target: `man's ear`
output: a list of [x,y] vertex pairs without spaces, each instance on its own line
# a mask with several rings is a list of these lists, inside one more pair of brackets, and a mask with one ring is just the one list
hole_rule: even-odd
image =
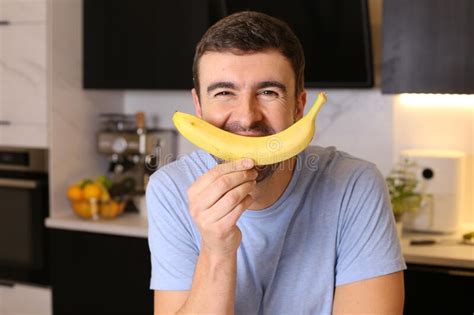
[[197,116],[200,118],[202,118],[202,109],[200,103],[199,96],[198,96],[195,88],[194,88],[190,91],[192,92],[194,107],[196,116]]
[[302,90],[302,91],[300,94],[297,98],[295,112],[295,121],[299,120],[300,119],[304,116],[304,110],[306,102],[307,94],[308,93],[304,90]]

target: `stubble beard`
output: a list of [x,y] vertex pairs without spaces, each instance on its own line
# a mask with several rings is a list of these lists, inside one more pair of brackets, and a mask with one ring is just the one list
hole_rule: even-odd
[[[240,132],[257,132],[261,136],[265,136],[275,134],[275,130],[269,126],[262,123],[257,123],[249,128],[244,128],[240,126],[237,122],[233,122],[225,125],[223,129],[230,132],[238,134]],[[256,180],[257,183],[259,183],[272,177],[272,176],[280,166],[281,162],[267,165],[258,165],[254,167],[258,174]],[[226,161],[216,156],[212,155],[218,164],[224,163],[228,161]]]

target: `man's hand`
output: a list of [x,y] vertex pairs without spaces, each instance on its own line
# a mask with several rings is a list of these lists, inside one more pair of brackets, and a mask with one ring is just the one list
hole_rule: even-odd
[[257,172],[254,168],[254,161],[246,159],[217,165],[199,178],[194,183],[188,190],[189,211],[201,235],[201,248],[193,279],[191,291],[155,291],[155,314],[233,314],[236,294],[237,251],[241,241],[241,233],[236,224],[241,215],[254,200],[249,194],[256,185]]
[[253,200],[249,193],[254,189],[258,173],[254,168],[254,162],[249,159],[243,159],[217,165],[199,178],[196,181],[188,190],[189,210],[192,217],[201,235],[201,241],[202,249],[210,253],[220,255],[226,255],[237,251],[241,241],[241,233],[236,224],[238,220],[248,206],[252,204]]

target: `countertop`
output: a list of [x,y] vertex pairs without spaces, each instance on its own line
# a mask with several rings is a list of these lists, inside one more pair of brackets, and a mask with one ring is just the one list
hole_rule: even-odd
[[147,238],[148,227],[147,218],[137,213],[125,213],[116,218],[110,219],[103,219],[93,220],[83,219],[72,213],[59,216],[51,217],[47,218],[45,223],[48,228],[52,228],[88,232],[95,233],[110,234],[122,236],[137,237]]
[[[407,263],[451,267],[474,269],[474,245],[470,245],[462,243],[462,234],[469,231],[473,231],[474,228],[466,226],[456,233],[447,235],[420,233],[413,233],[404,232],[402,235],[401,244],[403,254]],[[410,245],[411,240],[421,240],[435,240],[436,244],[426,245]]]
[[[402,251],[407,263],[462,268],[474,269],[474,245],[467,245],[461,243],[463,233],[468,230],[474,230],[474,226],[468,226],[461,229],[458,233],[447,235],[416,233],[410,233],[404,232],[401,239]],[[147,218],[137,213],[126,213],[114,219],[100,219],[96,221],[82,219],[71,213],[63,216],[48,218],[46,220],[46,226],[52,228],[117,235],[146,238],[148,229]],[[434,245],[410,245],[411,239],[433,239],[437,241]]]

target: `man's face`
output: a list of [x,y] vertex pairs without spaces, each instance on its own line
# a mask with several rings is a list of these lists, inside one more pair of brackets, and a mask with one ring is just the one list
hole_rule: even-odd
[[[198,98],[196,91],[192,91],[195,105],[196,115],[219,128],[238,134],[248,136],[263,136],[277,133],[287,128],[303,116],[303,111],[306,100],[306,95],[304,91],[295,97],[295,77],[290,63],[282,54],[275,50],[245,54],[235,54],[231,52],[207,52],[200,58],[199,65],[200,98]],[[266,167],[267,171],[261,170],[262,175],[269,176],[271,167]]]

